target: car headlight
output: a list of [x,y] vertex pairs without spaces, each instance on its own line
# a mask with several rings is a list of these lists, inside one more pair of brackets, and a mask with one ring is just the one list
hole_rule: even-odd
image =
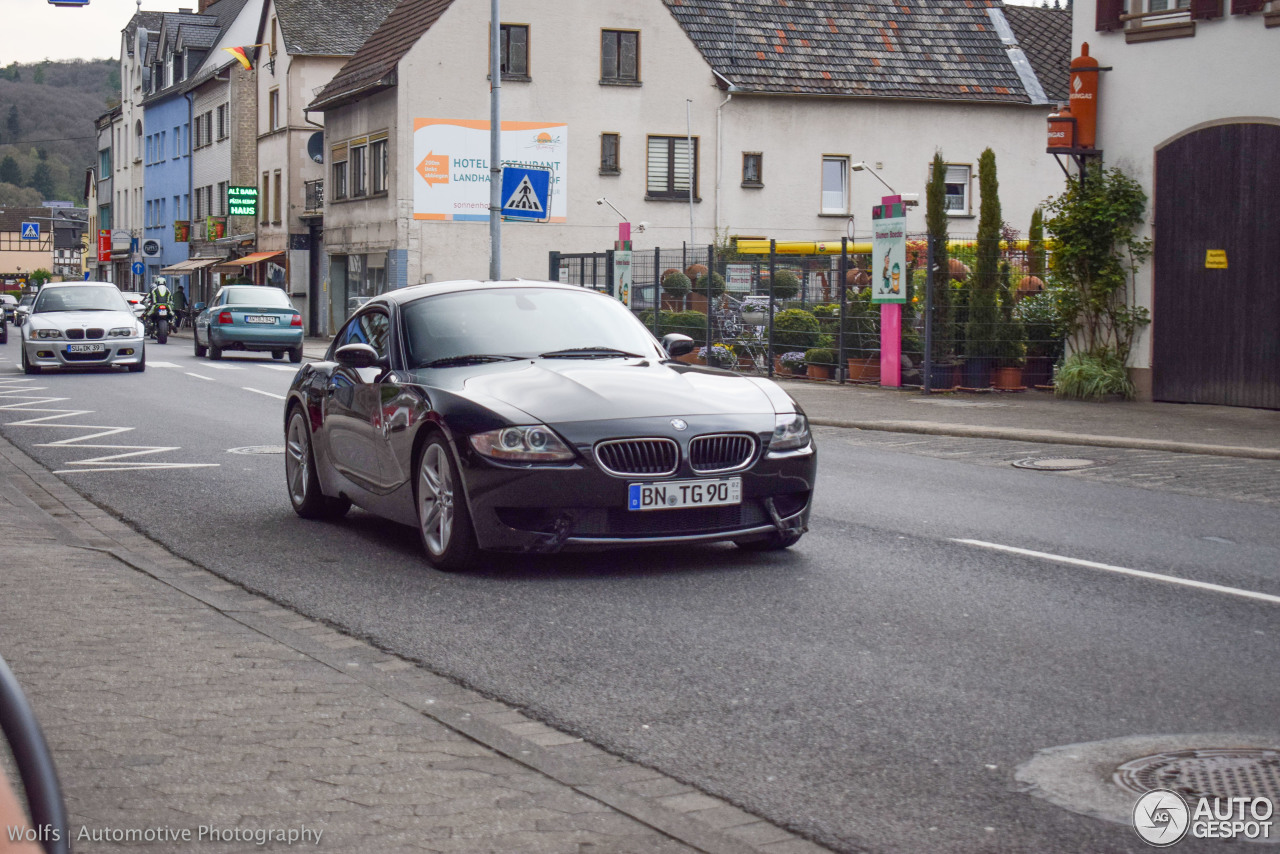
[[35,330],[35,337],[38,339],[61,339],[63,335],[62,331],[57,329],[45,329],[44,328]]
[[574,452],[552,431],[544,425],[513,426],[471,435],[470,441],[473,448],[483,456],[502,462],[559,462],[573,460]]
[[774,452],[800,449],[808,446],[811,437],[807,417],[800,413],[785,413],[776,416],[774,429],[768,450]]
[[107,337],[129,337],[135,334],[136,330],[134,327],[118,327],[110,330]]

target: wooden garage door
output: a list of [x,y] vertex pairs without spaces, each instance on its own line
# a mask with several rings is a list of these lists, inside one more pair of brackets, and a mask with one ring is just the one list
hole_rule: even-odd
[[[1179,138],[1156,153],[1155,228],[1152,383],[1155,400],[1280,409],[1280,125],[1232,124],[1200,130]],[[1207,250],[1225,250],[1227,269],[1206,269]]]

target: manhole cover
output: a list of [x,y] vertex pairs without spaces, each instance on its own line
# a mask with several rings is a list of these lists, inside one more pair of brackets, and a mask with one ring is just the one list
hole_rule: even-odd
[[1012,465],[1017,468],[1044,471],[1070,471],[1109,465],[1111,461],[1079,458],[1059,458],[1027,458],[1013,462]]
[[282,454],[285,452],[284,446],[268,445],[261,445],[257,446],[249,446],[229,449],[228,453],[247,455],[259,455]]
[[1261,749],[1195,749],[1152,755],[1130,761],[1118,767],[1113,778],[1117,785],[1133,793],[1141,795],[1154,789],[1171,789],[1189,798],[1211,797],[1228,798],[1268,798],[1273,804],[1280,800],[1280,751]]

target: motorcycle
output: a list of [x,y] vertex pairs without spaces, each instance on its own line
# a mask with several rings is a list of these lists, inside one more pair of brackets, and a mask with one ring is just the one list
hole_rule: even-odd
[[168,339],[170,311],[167,303],[159,303],[143,315],[144,328],[147,336],[152,337],[160,344],[165,344]]

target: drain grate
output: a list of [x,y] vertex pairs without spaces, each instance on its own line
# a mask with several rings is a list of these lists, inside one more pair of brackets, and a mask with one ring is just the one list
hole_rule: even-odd
[[1268,798],[1273,804],[1280,800],[1280,751],[1261,749],[1197,749],[1147,756],[1127,762],[1117,768],[1113,776],[1114,782],[1123,789],[1140,795],[1155,789],[1171,789],[1189,798],[1220,797]]
[[1070,471],[1110,465],[1112,461],[1106,460],[1096,460],[1081,458],[1065,458],[1061,457],[1043,458],[1032,457],[1016,461],[1012,463],[1015,468],[1043,471]]
[[284,446],[270,445],[260,445],[256,446],[250,446],[228,449],[228,453],[246,455],[259,455],[282,454],[285,452]]

